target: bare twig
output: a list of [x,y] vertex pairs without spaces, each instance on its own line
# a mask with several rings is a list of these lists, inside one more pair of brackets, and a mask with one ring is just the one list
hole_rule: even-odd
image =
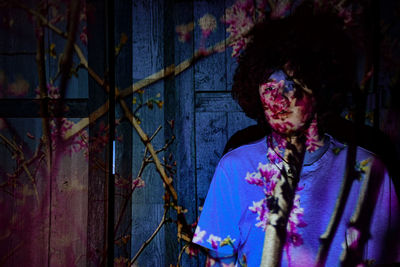
[[187,247],[188,247],[190,243],[186,243],[182,248],[178,256],[177,263],[176,267],[180,267],[180,263],[183,253]]
[[130,262],[130,265],[131,267],[143,251],[147,246],[153,239],[161,229],[163,225],[167,222],[167,220],[166,216],[168,209],[169,208],[165,207],[163,216],[158,226],[153,233],[142,245],[138,251],[135,255]]
[[5,264],[8,258],[10,258],[12,256],[22,247],[23,243],[22,240],[18,245],[13,248],[10,252],[3,257],[1,258],[0,262],[0,266],[6,266]]
[[173,203],[176,209],[179,222],[180,220],[180,225],[178,228],[178,237],[187,240],[192,240],[186,234],[181,232],[182,229],[188,229],[189,227],[186,221],[183,213],[183,209],[178,205],[178,198],[177,193],[175,189],[172,184],[173,180],[169,177],[167,175],[151,142],[150,142],[148,137],[142,129],[137,121],[129,109],[126,103],[123,99],[119,99],[119,103],[124,111],[125,115],[129,120],[141,139],[144,145],[145,145],[153,159],[156,169],[160,176],[163,181],[167,191],[172,197]]
[[[133,187],[130,191],[128,196],[123,204],[121,211],[117,220],[117,222],[114,229],[114,233],[117,233],[118,229],[126,210],[127,206],[132,195],[136,188],[137,187]],[[146,146],[141,166],[136,177],[137,178],[142,177],[143,172],[148,163],[147,159],[146,161],[146,156],[148,152],[148,150]],[[149,139],[150,141],[158,134],[162,127],[163,126],[159,126],[155,131],[151,137]]]
[[36,199],[39,204],[39,197],[36,185],[36,182],[34,178],[30,172],[25,161],[24,162],[24,157],[23,152],[18,146],[1,134],[0,133],[0,138],[8,145],[11,147],[18,156],[21,161],[22,159],[22,164],[21,164],[23,169],[26,173],[31,181],[32,185],[34,189]]

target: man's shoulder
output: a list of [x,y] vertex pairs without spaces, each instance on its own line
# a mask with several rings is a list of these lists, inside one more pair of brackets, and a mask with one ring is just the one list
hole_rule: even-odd
[[231,150],[224,155],[221,159],[219,164],[223,166],[230,165],[244,164],[245,162],[254,161],[258,161],[262,160],[265,156],[267,151],[267,147],[265,141],[265,137],[256,141],[243,145]]

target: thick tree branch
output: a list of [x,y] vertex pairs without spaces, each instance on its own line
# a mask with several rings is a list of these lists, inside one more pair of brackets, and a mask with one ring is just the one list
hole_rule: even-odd
[[263,250],[261,262],[261,267],[278,267],[281,265],[281,261],[283,248],[286,242],[287,223],[292,209],[298,182],[299,180],[302,167],[305,150],[305,139],[298,137],[294,137],[287,145],[285,152],[283,163],[283,168],[281,172],[281,177],[274,190],[273,195],[277,204],[277,211],[271,210],[269,216],[269,222],[266,227]]

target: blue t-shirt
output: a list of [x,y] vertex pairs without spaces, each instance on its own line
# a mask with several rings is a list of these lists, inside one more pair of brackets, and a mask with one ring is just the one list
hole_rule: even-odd
[[[265,200],[265,188],[256,182],[260,179],[260,170],[268,169],[270,161],[267,157],[268,148],[264,138],[254,143],[242,146],[227,153],[220,161],[216,169],[196,230],[193,242],[212,250],[214,256],[221,258],[235,256],[237,266],[245,261],[249,267],[260,266],[265,234],[262,213],[259,208]],[[306,154],[301,174],[295,207],[299,216],[294,216],[293,221],[297,220],[295,232],[301,238],[301,242],[294,242],[286,246],[282,258],[282,266],[313,266],[320,244],[319,237],[325,232],[337,200],[345,171],[347,147],[327,135],[327,146],[314,153]],[[365,248],[364,259],[371,259],[381,262],[385,261],[382,251],[385,247],[385,238],[388,230],[397,226],[399,219],[398,201],[390,179],[385,171],[372,219],[370,230],[371,236]],[[348,225],[351,217],[357,205],[360,191],[368,169],[375,158],[371,152],[358,147],[356,165],[360,178],[353,183],[342,218],[331,246],[327,260],[326,266],[338,266],[344,246],[349,246],[354,238],[354,233],[349,232]]]

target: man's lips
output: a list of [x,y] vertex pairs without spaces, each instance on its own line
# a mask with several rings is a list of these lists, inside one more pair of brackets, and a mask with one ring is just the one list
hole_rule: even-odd
[[272,117],[275,119],[279,119],[283,117],[287,117],[288,115],[292,113],[292,112],[284,110],[281,110],[281,111],[273,113]]

